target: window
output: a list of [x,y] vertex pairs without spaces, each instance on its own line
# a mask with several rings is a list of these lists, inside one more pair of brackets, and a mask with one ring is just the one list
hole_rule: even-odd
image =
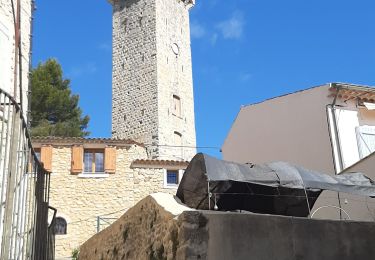
[[84,153],[84,172],[87,173],[103,173],[104,171],[104,151],[102,150],[85,150]]
[[177,188],[180,182],[183,172],[182,170],[166,169],[164,173],[164,188],[170,188],[174,189]]
[[183,147],[182,134],[176,131],[174,133],[174,139],[175,153],[175,157],[178,159],[183,159]]
[[181,117],[181,100],[179,96],[175,95],[173,95],[173,110],[172,110],[174,115],[180,117]]
[[374,152],[375,152],[375,126],[361,126],[356,128],[358,145],[359,154],[361,159],[369,155]]
[[37,148],[35,149],[34,150],[35,154],[38,160],[41,161],[41,149]]
[[76,175],[83,178],[103,178],[108,177],[108,174],[115,174],[116,170],[116,147],[110,146],[103,148],[86,148],[86,149],[82,146],[72,146],[71,174]]
[[67,233],[67,223],[65,219],[61,217],[57,217],[55,220],[54,233],[56,235],[66,235]]
[[177,185],[179,182],[179,175],[177,170],[167,170],[167,185]]
[[34,151],[37,158],[43,165],[43,166],[46,170],[51,172],[52,170],[52,153],[53,149],[52,146],[48,145],[46,145],[39,148],[35,148]]

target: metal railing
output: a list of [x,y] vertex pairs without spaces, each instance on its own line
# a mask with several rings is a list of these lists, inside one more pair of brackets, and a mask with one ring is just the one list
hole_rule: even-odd
[[97,233],[98,233],[102,230],[103,230],[115,222],[118,218],[113,218],[97,216]]
[[[12,96],[0,89],[0,247],[0,260],[16,259],[49,260],[54,258],[54,239],[53,228],[56,210],[49,206],[49,198],[50,174],[43,167],[39,161],[32,147],[31,141],[26,122],[20,106]],[[54,211],[49,220],[49,213]]]

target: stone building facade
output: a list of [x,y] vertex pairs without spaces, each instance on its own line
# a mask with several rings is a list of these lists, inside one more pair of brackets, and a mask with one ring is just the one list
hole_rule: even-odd
[[[21,93],[19,83],[20,81],[20,75],[19,70],[20,64],[18,64],[17,75],[17,85],[16,93],[14,93],[14,86],[15,54],[16,49],[15,46],[15,29],[12,3],[8,0],[0,0],[0,88],[16,98],[17,101],[20,101],[20,93],[22,94],[22,101],[23,110],[26,116],[28,104],[29,76],[30,58],[31,36],[31,26],[33,6],[33,0],[20,0],[20,25],[21,57],[22,79],[21,84],[22,92]],[[16,1],[14,1],[14,8],[16,14],[17,12]]]
[[[33,144],[46,169],[51,170],[50,204],[57,208],[57,229],[60,234],[56,234],[56,259],[72,256],[72,251],[104,227],[122,215],[126,210],[151,193],[160,192],[175,194],[183,169],[187,167],[187,162],[176,161],[154,160],[147,159],[146,148],[141,144],[130,140],[112,139],[55,138],[34,138]],[[97,159],[89,156],[92,151]],[[103,153],[99,158],[98,153]]]
[[113,93],[112,112],[112,137],[117,138],[129,138],[144,143],[148,148],[151,158],[189,160],[196,154],[196,143],[193,90],[189,19],[189,10],[195,3],[191,0],[112,0],[113,10],[113,78],[112,89]]

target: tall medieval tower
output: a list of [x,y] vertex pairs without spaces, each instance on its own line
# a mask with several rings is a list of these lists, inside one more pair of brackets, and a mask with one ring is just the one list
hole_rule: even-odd
[[117,138],[129,138],[144,143],[149,149],[151,158],[179,160],[190,160],[196,153],[196,143],[191,54],[189,20],[189,10],[194,4],[195,0],[111,0],[113,7],[113,66],[112,95],[112,137]]

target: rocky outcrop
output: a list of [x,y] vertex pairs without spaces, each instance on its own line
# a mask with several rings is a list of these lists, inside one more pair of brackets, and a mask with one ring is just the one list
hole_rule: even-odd
[[[80,249],[79,260],[130,259],[148,259],[152,260],[165,259],[206,259],[206,255],[208,236],[207,227],[206,229],[207,220],[200,212],[192,210],[183,206],[176,201],[172,195],[166,194],[154,194],[145,198],[127,212],[108,228],[95,235],[83,244]],[[189,210],[185,215],[185,210]]]

